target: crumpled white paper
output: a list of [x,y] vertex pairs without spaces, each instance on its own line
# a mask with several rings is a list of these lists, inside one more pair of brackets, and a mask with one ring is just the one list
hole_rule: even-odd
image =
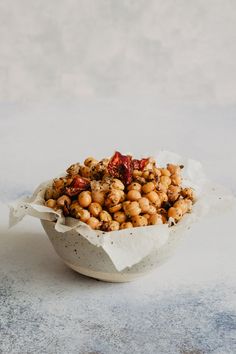
[[45,220],[55,221],[55,229],[61,233],[74,229],[91,243],[98,247],[102,247],[109,256],[118,271],[120,271],[137,263],[156,249],[157,250],[164,246],[168,241],[170,237],[181,237],[191,225],[209,212],[219,211],[221,212],[235,204],[235,198],[221,186],[213,185],[205,176],[203,172],[201,163],[197,161],[185,158],[176,154],[166,151],[161,151],[155,158],[159,166],[164,166],[168,163],[181,164],[185,166],[182,171],[183,181],[183,185],[192,187],[196,192],[197,200],[193,207],[192,212],[185,215],[179,223],[169,228],[167,224],[135,228],[109,232],[96,231],[91,229],[84,223],[76,219],[69,217],[64,217],[60,211],[55,211],[48,207],[44,206],[44,194],[47,187],[52,184],[52,181],[42,183],[35,191],[31,197],[15,202],[10,209],[10,226],[17,224],[26,215],[30,215],[37,218]]

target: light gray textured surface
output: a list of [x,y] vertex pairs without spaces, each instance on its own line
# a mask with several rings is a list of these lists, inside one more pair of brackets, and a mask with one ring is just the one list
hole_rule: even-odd
[[159,149],[171,150],[201,161],[209,177],[236,192],[235,136],[236,132],[236,39],[236,0],[148,0],[116,0],[8,1],[0,0],[0,165],[0,353],[7,354],[199,354],[236,354],[236,318],[235,209],[221,216],[213,216],[195,226],[169,262],[150,275],[131,284],[108,284],[85,278],[67,269],[56,255],[38,220],[26,219],[14,229],[7,230],[8,211],[6,202],[31,193],[39,183],[57,175],[68,165],[89,155],[106,156],[116,149],[141,155],[153,154]]
[[0,0],[0,99],[13,101],[46,100],[57,97],[61,99],[84,97],[85,96],[124,95],[132,93],[143,95],[155,94],[161,99],[197,101],[208,103],[235,103],[236,81],[235,59],[236,55],[236,23],[235,19],[236,5],[235,0],[183,0],[171,1],[151,0],[147,1],[139,0],[104,0],[94,1],[74,0],[60,1],[52,0],[46,1],[16,0],[8,1]]
[[0,351],[4,354],[12,353],[101,354],[125,353],[177,354],[234,354],[236,350],[236,323],[235,210],[229,211],[220,216],[214,215],[194,226],[171,260],[148,276],[131,284],[108,284],[85,278],[66,268],[56,255],[38,220],[27,218],[13,229],[7,232],[7,202],[30,192],[42,181],[60,173],[66,165],[94,153],[100,157],[117,148],[138,154],[155,151],[159,148],[166,148],[201,160],[209,176],[216,182],[223,183],[235,192],[235,149],[236,107],[161,106],[154,100],[111,100],[81,101],[75,104],[62,104],[58,102],[50,106],[0,105],[1,158],[1,193],[0,282]]

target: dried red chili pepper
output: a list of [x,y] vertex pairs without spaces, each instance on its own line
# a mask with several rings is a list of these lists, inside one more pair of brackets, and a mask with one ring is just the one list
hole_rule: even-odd
[[134,159],[132,160],[133,168],[139,170],[143,170],[146,165],[148,161],[148,158],[145,158],[140,160]]
[[90,185],[90,181],[88,179],[81,177],[77,175],[76,175],[73,179],[71,183],[67,188],[66,186],[65,193],[69,196],[73,196],[77,195],[81,191],[89,189]]
[[108,165],[108,171],[111,176],[118,178],[122,180],[124,184],[128,184],[131,183],[132,179],[132,173],[133,169],[132,162],[132,157],[123,155],[119,152],[115,152]]

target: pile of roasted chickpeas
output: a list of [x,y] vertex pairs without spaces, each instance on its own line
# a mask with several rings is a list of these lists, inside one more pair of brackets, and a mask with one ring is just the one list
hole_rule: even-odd
[[186,213],[190,212],[195,199],[194,191],[190,188],[185,188],[181,187],[182,178],[181,175],[181,170],[184,166],[169,164],[164,168],[157,166],[156,162],[153,158],[149,158],[141,160],[132,160],[132,157],[122,155],[117,152],[112,158],[98,161],[92,157],[85,158],[84,164],[78,163],[74,164],[67,169],[67,175],[54,180],[51,186],[46,189],[45,194],[45,205],[56,210],[61,209],[64,215],[78,219],[88,225],[93,229],[107,231],[114,231],[128,228],[169,223],[170,225],[179,221]]

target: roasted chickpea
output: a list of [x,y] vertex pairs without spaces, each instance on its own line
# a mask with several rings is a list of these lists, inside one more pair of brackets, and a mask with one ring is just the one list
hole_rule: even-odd
[[150,192],[147,194],[146,195],[146,196],[149,200],[152,204],[153,203],[156,207],[160,207],[161,205],[161,201],[157,193],[158,192],[152,191]]
[[48,187],[45,192],[45,197],[44,195],[45,200],[52,199],[53,195],[53,188],[52,187]]
[[136,201],[141,198],[141,193],[137,190],[131,190],[129,191],[128,191],[127,195],[127,199],[131,201]]
[[156,209],[154,205],[150,205],[148,212],[148,214],[150,214],[151,215],[156,213]]
[[102,210],[102,206],[99,203],[93,202],[89,205],[89,212],[90,212],[92,216],[97,217],[98,217],[98,216]]
[[100,220],[106,222],[111,221],[112,219],[111,215],[106,211],[104,210],[102,210],[99,215]]
[[114,179],[111,184],[111,188],[114,189],[121,190],[123,191],[125,187],[123,183],[118,179]]
[[80,166],[80,164],[78,163],[74,164],[73,164],[65,171],[69,174],[67,175],[73,176],[77,174],[79,174]]
[[58,178],[60,179],[54,179],[53,184],[53,188],[59,190],[63,188],[64,186],[64,182],[62,178]]
[[185,214],[187,212],[188,208],[188,206],[184,199],[180,199],[178,200],[174,203],[173,207],[178,208],[180,208],[182,210],[182,214]]
[[57,202],[57,206],[62,207],[65,205],[69,206],[71,203],[71,199],[66,195],[62,195],[62,196],[58,198],[56,204]]
[[170,171],[166,168],[161,168],[160,171],[162,176],[168,176],[168,178],[171,174]]
[[141,209],[142,213],[148,213],[150,207],[150,203],[148,198],[144,197],[143,197],[139,199],[138,202]]
[[108,195],[105,201],[105,205],[108,207],[110,207],[116,205],[120,202],[121,198],[121,194],[120,192],[122,191],[118,190],[115,189],[111,191]]
[[116,205],[109,208],[109,212],[112,213],[114,213],[122,209],[122,204],[120,203]]
[[185,188],[181,191],[181,195],[185,198],[187,198],[193,201],[195,200],[195,195],[194,191],[190,188]]
[[156,179],[155,174],[151,172],[150,173],[148,177],[148,180],[151,181],[157,180]]
[[148,221],[149,225],[154,225],[161,224],[163,223],[162,216],[162,215],[156,213],[156,214],[151,215]]
[[175,221],[179,221],[181,218],[183,214],[182,209],[174,207],[171,207],[168,211],[168,216],[169,218],[173,218]]
[[171,177],[171,183],[174,185],[178,186],[180,185],[182,180],[181,176],[177,174],[173,174]]
[[148,221],[147,220],[144,216],[138,215],[134,216],[132,218],[132,223],[134,227],[139,227],[146,226],[148,225]]
[[155,176],[157,176],[159,178],[161,176],[161,172],[159,168],[154,167],[153,171],[154,171]]
[[153,182],[149,182],[145,184],[142,186],[142,191],[146,194],[154,190],[155,188],[155,184]]
[[91,204],[92,200],[91,194],[88,191],[84,191],[80,193],[78,197],[78,200],[81,207],[85,208],[89,206]]
[[166,193],[161,191],[158,191],[157,193],[160,199],[161,203],[166,202],[168,201],[168,197]]
[[132,175],[133,175],[134,178],[139,177],[143,176],[142,175],[142,171],[138,170],[134,170]]
[[165,175],[164,175],[160,177],[160,183],[167,186],[168,187],[171,183],[171,178]]
[[100,205],[104,205],[105,197],[105,193],[101,191],[92,191],[92,198],[93,202],[99,203]]
[[140,192],[141,192],[142,187],[141,184],[140,184],[136,182],[133,182],[127,187],[128,191],[132,190],[136,190]]
[[113,216],[114,220],[120,223],[122,223],[126,221],[126,216],[124,212],[118,211],[116,212],[115,212]]
[[81,221],[86,223],[89,219],[90,218],[90,214],[88,210],[84,209],[82,209],[78,211],[76,215],[78,219],[82,220]]
[[100,225],[100,221],[96,218],[95,217],[91,217],[87,220],[87,224],[93,229],[98,229]]
[[125,191],[119,190],[118,191],[120,195],[120,202],[121,202],[125,201],[126,197],[125,193],[123,192]]
[[90,167],[93,165],[94,165],[98,163],[98,161],[92,157],[89,157],[85,159],[84,164],[85,166]]
[[135,178],[136,182],[142,185],[146,183],[146,179],[142,177],[139,177],[139,176]]
[[132,217],[140,214],[141,212],[141,208],[140,210],[139,203],[136,201],[132,201],[134,202],[129,202],[131,203],[127,205],[124,210],[127,216]]
[[166,193],[167,193],[168,187],[168,186],[161,183],[159,183],[158,186],[158,191],[160,191]]
[[132,226],[134,225],[130,222],[125,222],[120,225],[120,229],[125,229],[134,227]]
[[144,179],[148,179],[149,177],[150,171],[148,170],[146,170],[142,172],[142,176]]
[[180,194],[180,187],[178,186],[170,185],[167,192],[168,197],[170,202],[174,202],[179,198]]
[[112,220],[113,221],[104,222],[102,226],[103,230],[106,231],[118,231],[119,229],[120,224],[116,221]]
[[56,205],[56,200],[52,199],[48,199],[45,203],[46,206],[52,208],[54,208]]
[[90,168],[86,166],[81,166],[80,169],[80,173],[82,177],[89,178],[90,176]]
[[169,171],[171,175],[176,174],[180,174],[181,172],[180,166],[178,165],[171,164],[167,164],[167,168]]
[[79,205],[78,201],[74,201],[70,206],[70,211],[73,216],[77,217],[76,214],[80,211],[84,209]]
[[148,221],[151,215],[147,213],[146,213],[142,215],[144,216],[142,217],[145,217]]

